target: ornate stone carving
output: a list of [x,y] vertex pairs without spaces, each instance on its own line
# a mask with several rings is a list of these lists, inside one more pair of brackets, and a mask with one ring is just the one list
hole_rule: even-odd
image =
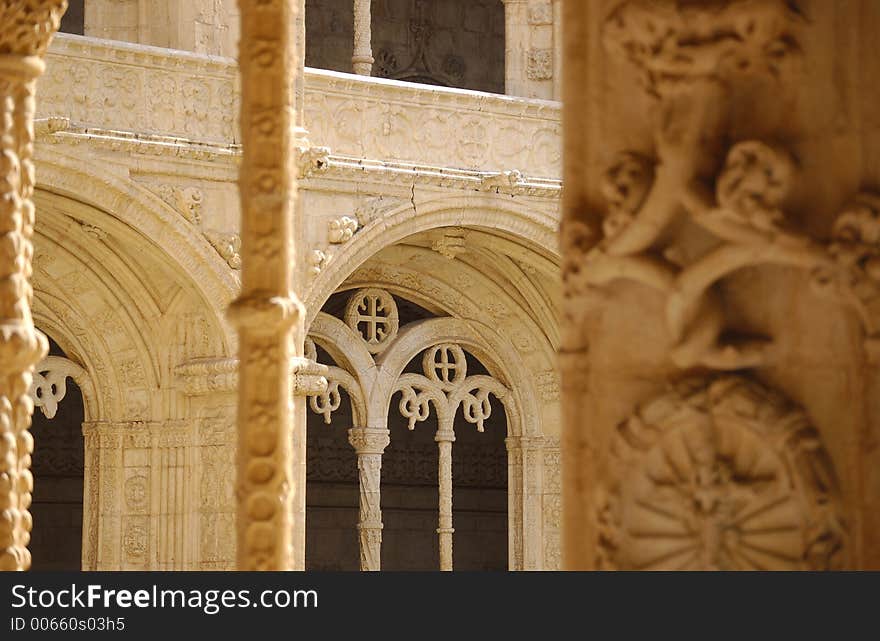
[[484,176],[481,180],[480,185],[480,189],[484,191],[493,191],[497,193],[510,193],[525,182],[523,178],[523,174],[518,170],[514,169]]
[[328,383],[325,390],[321,393],[310,396],[309,401],[310,407],[315,413],[323,416],[325,424],[330,425],[332,413],[340,408],[341,398],[339,391],[339,382],[331,380]]
[[359,224],[357,220],[347,216],[342,217],[329,221],[328,240],[331,244],[341,244],[350,240],[358,230]]
[[241,246],[241,237],[237,234],[220,232],[212,230],[209,230],[204,232],[207,239],[214,248],[227,263],[230,268],[237,270],[241,269],[241,257],[239,253]]
[[819,437],[801,410],[761,385],[739,376],[714,379],[694,379],[676,385],[670,392],[641,407],[637,413],[621,425],[612,443],[611,479],[598,498],[600,565],[606,569],[785,570],[837,570],[845,564],[845,529],[840,516],[834,472]]
[[459,228],[445,228],[439,231],[437,236],[432,242],[432,249],[449,260],[453,260],[458,256],[467,250],[466,243],[467,232],[463,229]]
[[366,289],[356,291],[350,298],[345,309],[344,320],[349,327],[361,336],[368,350],[374,354],[381,353],[396,336],[399,328],[399,319],[397,305],[393,298],[387,291],[378,289]]
[[199,188],[193,187],[182,187],[177,185],[167,184],[161,184],[154,188],[155,192],[168,204],[172,207],[193,225],[201,226],[202,220],[202,207],[204,198],[203,193]]
[[332,254],[317,249],[310,252],[309,257],[310,272],[313,276],[317,276],[332,259]]
[[526,75],[531,80],[551,80],[553,77],[553,49],[531,48],[527,54]]
[[660,94],[674,90],[680,83],[700,79],[714,79],[738,73],[765,72],[777,77],[782,75],[784,69],[800,52],[796,29],[805,21],[787,0],[723,0],[711,3],[675,2],[671,3],[654,0],[628,0],[619,5],[604,24],[603,38],[609,49],[629,61],[641,71],[643,84],[651,91]]
[[311,146],[296,148],[297,158],[298,178],[306,178],[324,172],[328,168],[330,160],[330,151],[329,147]]
[[29,431],[33,407],[29,392],[34,364],[46,354],[48,347],[45,337],[34,329],[31,311],[33,292],[31,284],[35,210],[32,198],[36,178],[33,160],[36,80],[44,69],[43,55],[59,25],[67,4],[66,0],[26,0],[0,3],[0,137],[0,478],[4,479],[0,487],[0,570],[26,570],[32,564],[28,546],[32,521],[29,512],[33,482],[30,470],[33,439]]
[[828,249],[832,264],[817,266],[812,275],[813,286],[819,293],[839,301],[853,308],[859,316],[867,336],[866,349],[869,359],[873,362],[880,360],[880,196],[874,193],[865,192],[856,196],[838,215],[833,225],[831,242]]
[[401,206],[405,202],[397,198],[382,196],[365,199],[355,210],[354,215],[358,223],[358,227],[365,227],[374,221],[383,217],[391,211]]
[[394,388],[401,393],[398,408],[402,416],[407,419],[410,431],[430,416],[432,403],[438,418],[438,429],[434,439],[438,444],[439,514],[437,531],[439,538],[441,570],[450,572],[453,568],[452,461],[452,445],[455,440],[453,424],[459,406],[465,420],[476,427],[478,432],[483,432],[485,421],[491,416],[492,408],[490,394],[505,403],[512,403],[509,391],[490,376],[480,375],[468,376],[465,352],[458,344],[446,343],[433,346],[423,353],[422,364],[423,374],[404,373]]
[[380,503],[382,455],[390,441],[388,429],[372,429],[354,428],[349,431],[349,441],[357,452],[360,493],[359,508],[359,522],[361,571],[379,571],[381,567],[381,538],[382,526]]
[[294,440],[292,408],[303,403],[293,396],[293,381],[289,375],[292,349],[298,341],[300,353],[304,337],[295,324],[303,310],[291,291],[291,228],[296,180],[289,167],[293,166],[295,114],[294,80],[297,73],[292,25],[296,19],[299,3],[294,0],[261,1],[243,0],[240,4],[242,27],[239,58],[242,92],[241,122],[243,150],[239,183],[241,198],[242,265],[246,268],[240,297],[230,306],[229,317],[239,331],[239,375],[237,487],[238,568],[244,570],[286,570],[302,563],[302,549],[294,550],[293,540],[304,540],[298,531],[295,538],[294,489],[300,485],[293,472],[295,460],[305,462],[303,439]]
[[45,358],[36,366],[29,392],[35,407],[39,408],[48,419],[54,418],[59,404],[66,396],[67,388],[67,378],[78,379],[82,382],[86,379],[84,370],[80,366],[65,358],[51,356]]

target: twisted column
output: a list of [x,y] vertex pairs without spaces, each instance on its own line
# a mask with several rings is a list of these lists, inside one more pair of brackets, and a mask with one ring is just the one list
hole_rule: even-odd
[[349,432],[349,441],[357,453],[360,489],[359,516],[358,526],[360,541],[360,562],[362,571],[379,571],[381,567],[381,545],[383,524],[381,517],[380,497],[381,489],[381,470],[382,456],[390,441],[388,429],[352,428]]
[[374,59],[371,46],[371,0],[354,0],[354,44],[352,61],[354,74],[371,76]]
[[47,341],[34,327],[31,313],[32,289],[29,280],[32,272],[34,213],[32,198],[35,180],[33,160],[35,93],[36,80],[44,70],[43,56],[67,6],[67,0],[31,0],[27,2],[4,0],[0,3],[0,570],[28,570],[32,562],[28,549],[32,520],[29,510],[33,483],[30,469],[33,440],[29,430],[34,405],[28,393],[34,366],[48,351]]
[[439,519],[437,531],[439,539],[440,567],[441,571],[453,571],[453,538],[454,530],[453,526],[452,495],[453,484],[452,475],[452,445],[455,440],[454,430],[440,428],[435,437],[439,450]]
[[293,473],[294,453],[304,449],[304,438],[294,442],[292,420],[293,379],[290,374],[293,351],[302,352],[301,304],[291,292],[292,228],[295,194],[293,151],[295,137],[296,19],[299,0],[239,0],[241,15],[240,66],[242,90],[241,123],[243,150],[239,183],[242,213],[242,292],[228,312],[239,333],[239,384],[237,478],[238,569],[245,570],[291,570],[301,551],[294,551],[294,494],[301,494],[301,475]]

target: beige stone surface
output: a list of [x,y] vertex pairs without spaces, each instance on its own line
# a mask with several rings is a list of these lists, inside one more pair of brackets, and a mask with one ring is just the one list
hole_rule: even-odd
[[[561,492],[559,461],[560,411],[555,352],[559,345],[559,287],[560,107],[557,103],[390,81],[317,70],[305,70],[301,105],[307,136],[297,131],[292,162],[299,185],[293,216],[290,290],[305,308],[293,331],[307,335],[331,358],[296,349],[290,380],[295,468],[289,561],[236,545],[236,465],[239,337],[224,311],[241,293],[250,250],[241,225],[237,180],[246,163],[238,119],[243,96],[234,61],[177,41],[187,52],[149,46],[131,35],[115,42],[90,38],[87,15],[86,37],[58,36],[47,55],[46,81],[39,86],[36,123],[37,215],[33,284],[35,325],[56,341],[65,354],[41,362],[32,396],[43,395],[49,380],[74,381],[82,391],[84,416],[83,569],[232,569],[240,553],[243,565],[305,567],[305,451],[296,447],[304,441],[306,400],[348,440],[356,491],[361,484],[360,531],[353,522],[349,540],[364,569],[380,568],[381,477],[376,485],[381,458],[366,436],[380,433],[399,412],[394,391],[410,360],[441,344],[464,350],[504,398],[469,400],[465,406],[493,412],[486,429],[503,428],[501,456],[506,457],[506,515],[483,520],[494,533],[499,518],[507,518],[508,568],[558,569]],[[387,291],[407,310],[417,307],[430,311],[430,319],[404,315],[382,353],[371,351],[345,322],[331,313],[335,299],[368,289]],[[451,458],[476,456],[469,443],[482,436],[459,412]],[[445,566],[474,561],[466,539],[457,549],[454,532],[444,532]],[[459,487],[444,481],[454,509],[476,503],[472,486]],[[454,515],[452,527],[464,538],[481,523],[479,514]],[[36,411],[71,401],[57,389]],[[321,392],[318,360],[329,366],[329,388]],[[427,534],[439,544],[439,502]],[[431,430],[437,410],[414,430]],[[399,490],[389,489],[392,509],[399,509]],[[396,562],[407,562],[398,551],[386,552]]]
[[878,220],[875,104],[877,61],[869,41],[880,24],[875,2],[740,0],[707,3],[600,0],[565,4],[565,168],[563,374],[564,566],[570,569],[804,569],[877,568],[878,554],[876,459],[877,394],[876,273]]

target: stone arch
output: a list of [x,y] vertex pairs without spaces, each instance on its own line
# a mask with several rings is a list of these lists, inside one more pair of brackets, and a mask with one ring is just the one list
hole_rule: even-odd
[[[384,248],[398,243],[416,234],[446,227],[473,228],[514,240],[519,244],[558,264],[557,230],[558,218],[526,203],[499,199],[498,195],[481,194],[450,198],[439,198],[418,204],[418,213],[412,204],[400,206],[368,224],[349,241],[330,264],[318,274],[305,295],[306,310],[317,310],[345,281],[351,273]],[[307,323],[314,317],[315,311],[308,311]]]
[[108,172],[96,173],[94,166],[87,158],[72,157],[42,145],[38,165],[38,182],[35,194],[39,230],[41,206],[46,194],[65,198],[68,205],[76,209],[80,222],[94,226],[121,239],[128,246],[136,246],[149,254],[191,285],[205,303],[221,315],[237,293],[241,280],[198,230],[158,196],[129,179]]

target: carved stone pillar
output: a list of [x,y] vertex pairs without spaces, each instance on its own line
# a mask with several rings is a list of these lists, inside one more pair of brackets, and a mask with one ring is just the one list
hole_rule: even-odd
[[358,527],[360,538],[361,571],[379,571],[381,567],[381,544],[383,527],[380,504],[382,456],[390,441],[388,429],[352,428],[349,432],[349,441],[357,452],[360,489],[359,518]]
[[32,564],[28,546],[32,524],[30,510],[33,481],[30,469],[33,440],[29,432],[33,403],[28,393],[32,379],[33,366],[47,353],[47,340],[35,330],[31,314],[32,290],[29,282],[33,252],[31,241],[35,218],[32,197],[35,181],[33,160],[35,95],[36,81],[44,69],[43,56],[67,6],[66,0],[35,0],[28,3],[0,1],[0,158],[0,309],[0,570],[26,570]]
[[880,29],[880,7],[872,0],[838,3],[777,0],[723,0],[702,3],[653,0],[563,2],[565,177],[563,232],[564,321],[561,359],[563,398],[563,564],[566,569],[816,569],[880,567],[880,484],[875,473],[880,457],[880,415],[877,347],[880,336],[880,195],[880,124],[875,106],[880,98],[873,38]]
[[556,92],[560,49],[558,45],[559,33],[557,26],[560,22],[558,18],[558,0],[503,0],[505,8],[505,91],[508,95],[549,99],[560,97]]
[[439,480],[439,515],[437,532],[439,537],[440,569],[444,571],[453,571],[453,533],[454,535],[452,504],[453,481],[452,474],[452,448],[455,437],[453,430],[449,429],[441,429],[436,433],[435,440],[438,444],[439,452],[438,476]]
[[372,71],[372,66],[374,62],[371,45],[371,0],[354,0],[354,27],[353,70],[355,74],[370,76]]
[[290,365],[292,355],[303,353],[302,304],[291,293],[291,266],[293,262],[291,239],[295,194],[293,150],[295,136],[294,85],[297,72],[294,42],[298,0],[279,0],[269,3],[258,0],[240,0],[241,22],[240,63],[242,91],[241,124],[243,151],[239,184],[242,212],[242,293],[230,308],[230,318],[239,328],[239,438],[237,459],[238,535],[238,568],[244,570],[285,570],[294,568],[294,559],[302,557],[302,550],[293,550],[295,492],[305,497],[299,476],[293,473],[294,458],[304,462],[305,439],[293,437],[292,414],[303,421],[305,396],[294,396]]

